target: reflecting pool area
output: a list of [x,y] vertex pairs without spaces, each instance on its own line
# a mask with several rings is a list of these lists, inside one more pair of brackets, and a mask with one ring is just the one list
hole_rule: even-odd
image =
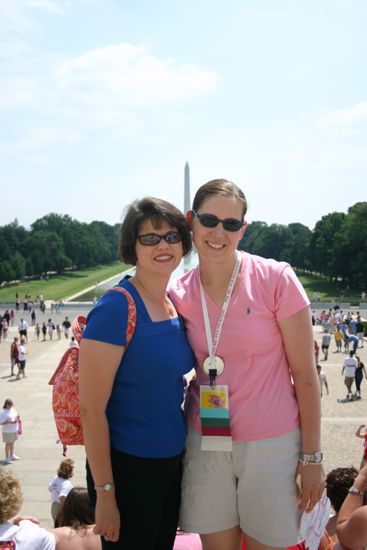
[[[100,297],[110,288],[117,285],[120,280],[126,275],[133,275],[136,269],[133,267],[110,279],[109,280],[95,286],[95,288],[77,296],[76,300],[82,302],[91,302],[96,299]],[[183,259],[172,275],[171,278],[179,277],[188,271],[193,267],[197,265],[198,261],[197,252],[193,252]]]

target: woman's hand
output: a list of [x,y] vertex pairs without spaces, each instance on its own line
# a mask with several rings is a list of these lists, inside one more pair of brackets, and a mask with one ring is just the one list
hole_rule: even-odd
[[39,525],[40,523],[38,519],[33,516],[23,515],[21,516],[16,516],[12,518],[9,522],[15,525],[19,525],[20,522],[24,520],[27,520]]
[[299,495],[299,508],[305,508],[306,512],[310,512],[321,498],[325,487],[325,475],[322,464],[303,464],[299,463],[297,470],[297,480],[300,479],[300,483],[298,483]]
[[107,492],[109,493],[98,494],[95,512],[95,517],[96,523],[94,529],[95,534],[99,535],[104,537],[106,541],[116,542],[119,540],[120,522],[120,514],[117,505],[114,493]]

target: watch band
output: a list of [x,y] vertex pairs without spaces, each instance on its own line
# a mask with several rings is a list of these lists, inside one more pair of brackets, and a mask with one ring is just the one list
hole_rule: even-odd
[[107,492],[113,489],[114,487],[114,482],[110,482],[102,485],[95,485],[94,488],[96,492]]
[[348,491],[350,494],[357,495],[364,497],[366,490],[360,490],[353,486],[351,486]]
[[302,464],[312,464],[316,465],[324,463],[323,462],[323,456],[322,452],[318,451],[315,451],[317,452],[306,454],[308,453],[301,453],[300,455],[299,462]]

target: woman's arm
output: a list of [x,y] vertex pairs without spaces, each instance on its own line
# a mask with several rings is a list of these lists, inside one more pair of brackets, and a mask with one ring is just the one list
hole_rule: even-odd
[[[108,422],[105,411],[112,389],[115,376],[123,355],[124,347],[91,340],[83,339],[80,346],[79,361],[79,374],[80,408],[82,420],[84,439],[87,456],[95,485],[103,485],[113,481],[110,453],[110,446]],[[115,491],[113,489],[107,492],[97,492],[96,515],[96,523],[95,532],[114,542],[119,539],[120,517],[115,498]]]
[[[321,409],[320,388],[315,363],[313,337],[309,308],[305,308],[289,318],[278,322],[282,335],[288,361],[294,382],[297,400],[300,413],[300,424],[302,439],[302,451],[308,455],[321,450]],[[301,477],[301,494],[300,507],[307,507],[307,511],[311,510],[320,499],[325,485],[325,476],[322,465],[306,464],[299,464],[297,472]]]
[[353,550],[363,548],[367,546],[367,506],[363,506],[363,497],[367,487],[367,467],[364,466],[354,481],[353,486],[357,491],[361,491],[361,495],[357,492],[348,494],[343,503],[338,515],[336,531],[340,543],[345,547]]

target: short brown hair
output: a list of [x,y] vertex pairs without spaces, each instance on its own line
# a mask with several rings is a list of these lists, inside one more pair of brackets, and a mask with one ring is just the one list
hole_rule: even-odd
[[190,252],[192,245],[191,238],[185,217],[182,212],[169,202],[153,197],[146,197],[135,201],[126,209],[123,221],[120,230],[120,243],[119,256],[122,261],[128,264],[136,265],[136,242],[139,230],[143,222],[150,220],[154,228],[159,229],[164,221],[172,227],[177,228],[182,238],[183,256]]
[[95,517],[94,510],[90,504],[88,493],[87,489],[82,487],[74,487],[68,494],[62,506],[57,518],[58,527],[69,526],[75,529],[82,528],[95,523]]
[[243,218],[245,215],[248,207],[246,198],[244,193],[237,185],[230,181],[225,179],[216,179],[208,182],[200,187],[197,191],[194,198],[193,205],[193,210],[198,211],[198,210],[202,204],[209,196],[218,195],[226,197],[234,197],[239,200],[242,204],[243,212]]
[[63,460],[62,460],[57,471],[58,478],[59,477],[64,479],[68,479],[73,476],[74,466],[74,461],[71,459],[65,459]]
[[0,468],[0,524],[4,523],[16,515],[20,509],[23,501],[23,497],[19,480],[15,478],[11,472],[5,468]]

